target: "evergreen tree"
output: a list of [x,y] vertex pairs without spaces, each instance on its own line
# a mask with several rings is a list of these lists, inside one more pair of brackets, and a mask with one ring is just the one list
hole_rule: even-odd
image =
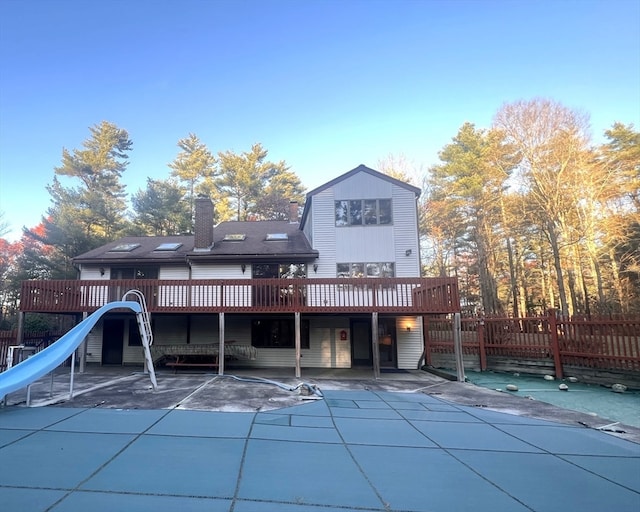
[[132,207],[135,213],[134,222],[137,234],[143,234],[159,236],[183,234],[192,232],[192,226],[191,213],[188,202],[184,200],[187,191],[173,180],[154,180],[148,177],[146,189],[138,191],[132,198]]

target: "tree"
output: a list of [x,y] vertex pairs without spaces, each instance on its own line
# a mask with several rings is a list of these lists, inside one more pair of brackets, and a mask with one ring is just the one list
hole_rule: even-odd
[[292,201],[298,202],[301,206],[304,201],[304,189],[297,175],[290,171],[283,168],[275,172],[264,188],[262,193],[258,197],[256,201],[256,210],[262,219],[269,220],[289,220],[289,206]]
[[194,215],[195,201],[198,185],[215,177],[216,169],[216,160],[205,144],[194,134],[190,133],[187,137],[179,140],[177,145],[181,150],[175,159],[169,166],[172,169],[171,176],[178,179],[186,184],[188,200],[192,219]]
[[[252,217],[263,218],[258,208],[258,203],[268,184],[275,177],[289,170],[284,161],[273,163],[265,159],[269,152],[260,144],[254,144],[250,151],[239,154],[228,151],[219,153],[218,156],[220,176],[216,183],[218,190],[229,198],[234,208],[237,220],[245,221]],[[290,177],[282,181],[283,186],[288,180],[292,190],[296,188]],[[280,192],[287,192],[286,187],[280,187]],[[278,190],[278,185],[274,184],[272,191]],[[272,196],[271,201],[273,205],[274,198]],[[290,198],[286,198],[288,203]]]
[[504,105],[495,116],[494,125],[504,133],[508,142],[516,147],[522,158],[518,168],[519,184],[527,190],[527,200],[536,205],[541,215],[540,226],[547,236],[552,252],[561,310],[564,316],[568,316],[570,311],[565,278],[573,279],[571,275],[563,269],[563,249],[575,242],[570,229],[571,216],[575,210],[575,187],[579,186],[580,171],[584,168],[585,154],[588,150],[589,128],[587,116],[550,100],[537,99],[529,101],[520,101]]
[[[43,220],[43,230],[27,229],[24,233],[35,242],[55,248],[54,257],[49,261],[51,274],[48,278],[59,277],[75,277],[71,259],[77,255],[92,249],[118,236],[127,227],[125,186],[120,181],[127,164],[127,152],[131,150],[132,143],[129,139],[127,132],[105,121],[90,128],[91,137],[82,144],[84,149],[69,151],[63,148],[62,165],[56,168],[53,183],[47,187],[53,203]],[[75,181],[76,187],[64,187],[58,176]],[[39,256],[35,251],[31,256],[38,265]]]
[[477,130],[473,124],[465,123],[451,143],[443,148],[439,155],[442,164],[430,168],[430,199],[426,207],[437,207],[448,218],[440,220],[457,226],[458,239],[457,244],[458,257],[465,252],[465,259],[473,264],[478,274],[483,311],[494,314],[503,312],[503,306],[498,293],[498,280],[500,272],[497,253],[501,245],[495,231],[502,220],[502,197],[506,182],[518,159],[513,148],[504,142],[503,135],[497,131]]
[[617,301],[624,312],[640,311],[640,132],[634,130],[633,125],[625,125],[615,122],[611,129],[604,132],[608,140],[600,149],[599,163],[611,178],[611,194],[607,194],[608,200],[601,202],[602,209],[608,214],[597,217],[603,221],[599,228],[606,246],[603,250],[608,257]]
[[183,200],[186,194],[186,190],[173,180],[154,180],[148,177],[146,189],[138,191],[132,198],[132,207],[135,213],[134,222],[138,233],[160,236],[183,234],[192,232],[192,224],[191,211],[188,203]]
[[[74,189],[59,187],[53,195],[62,200],[71,199],[75,201],[75,214],[78,221],[84,225],[88,235],[92,235],[101,241],[112,239],[125,225],[126,198],[125,187],[121,182],[122,174],[126,169],[128,156],[127,152],[131,150],[132,145],[127,132],[111,123],[104,121],[90,129],[92,136],[83,143],[84,150],[74,150],[71,154],[67,149],[63,149],[62,166],[55,168],[56,175],[74,178],[80,181],[81,185]],[[60,209],[62,204],[54,205]]]

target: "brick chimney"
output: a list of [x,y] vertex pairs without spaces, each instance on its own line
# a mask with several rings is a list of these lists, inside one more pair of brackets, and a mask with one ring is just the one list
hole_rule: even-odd
[[289,206],[289,222],[292,223],[298,223],[299,221],[299,206],[297,201],[290,201]]
[[213,226],[214,208],[211,199],[207,197],[198,197],[195,201],[195,224],[194,247],[194,251],[209,251],[213,246]]

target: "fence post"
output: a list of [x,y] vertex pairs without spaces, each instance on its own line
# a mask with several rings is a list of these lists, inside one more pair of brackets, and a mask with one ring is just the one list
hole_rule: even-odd
[[550,343],[553,354],[556,378],[561,379],[563,378],[563,370],[560,355],[557,324],[556,311],[555,309],[548,309],[548,320],[550,336]]
[[477,327],[477,337],[479,349],[479,355],[480,365],[481,371],[486,371],[487,367],[486,352],[484,338],[484,327],[485,325],[484,318],[480,318],[478,322]]

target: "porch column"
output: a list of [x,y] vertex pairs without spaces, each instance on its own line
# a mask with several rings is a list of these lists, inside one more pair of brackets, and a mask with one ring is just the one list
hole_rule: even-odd
[[295,377],[300,379],[301,375],[301,350],[300,317],[300,312],[294,312],[295,322]]
[[25,313],[21,311],[19,312],[18,313],[18,321],[16,337],[16,345],[21,345],[23,341],[24,331],[24,323]]
[[453,329],[454,351],[456,365],[457,379],[460,382],[464,382],[465,378],[463,357],[461,333],[461,317],[460,313],[454,313],[453,322]]
[[372,350],[373,366],[374,378],[376,379],[380,378],[380,364],[379,343],[378,312],[372,312]]
[[[84,373],[86,369],[86,359],[88,342],[87,337],[85,337],[79,347],[79,373]],[[88,317],[88,312],[82,312],[82,322]],[[146,359],[145,361],[145,367],[146,365]],[[146,371],[146,366],[145,369]]]
[[219,312],[219,344],[218,367],[218,375],[224,375],[225,348],[225,329],[224,312]]

